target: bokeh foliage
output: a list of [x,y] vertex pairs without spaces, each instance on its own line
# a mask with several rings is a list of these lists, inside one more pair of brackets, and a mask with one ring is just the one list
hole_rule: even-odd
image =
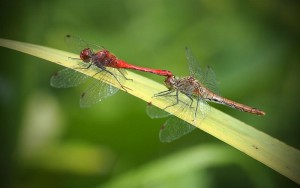
[[[221,94],[231,99],[261,108],[267,112],[266,117],[257,117],[220,106],[216,107],[299,149],[297,117],[300,108],[297,103],[299,87],[299,13],[297,1],[222,1],[133,1],[97,1],[47,1],[1,2],[1,37],[49,46],[56,48],[66,49],[63,38],[65,34],[73,34],[102,45],[112,51],[120,58],[137,65],[171,70],[174,74],[183,75],[189,74],[184,52],[184,46],[190,47],[201,62],[203,67],[208,64],[212,66],[220,83]],[[153,161],[159,161],[170,155],[176,156],[177,152],[183,152],[186,148],[211,143],[226,145],[202,132],[196,131],[171,144],[161,144],[158,139],[159,127],[165,120],[150,120],[144,112],[146,103],[122,92],[89,109],[80,109],[78,99],[83,88],[60,90],[49,87],[49,77],[57,70],[62,68],[36,58],[5,49],[1,49],[0,87],[2,148],[3,181],[7,186],[11,185],[23,187],[92,187],[108,183],[128,172],[145,167]],[[236,186],[241,185],[272,187],[286,185],[292,187],[294,183],[233,149],[228,146],[227,150],[231,151],[235,157],[224,165],[211,165],[204,169],[192,170],[179,177],[170,177],[161,182],[144,186],[160,186],[174,185],[204,186],[215,187],[222,185]],[[139,73],[162,83],[163,78],[151,75]],[[259,177],[253,178],[256,173],[260,173]],[[220,158],[229,156],[220,154]],[[161,172],[159,168],[153,174]]]

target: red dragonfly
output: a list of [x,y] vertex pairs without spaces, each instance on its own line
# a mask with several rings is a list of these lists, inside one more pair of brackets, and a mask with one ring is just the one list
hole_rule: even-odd
[[141,67],[129,64],[122,60],[120,60],[113,54],[111,52],[100,46],[89,43],[77,37],[69,35],[66,35],[65,39],[67,44],[72,48],[78,50],[79,54],[79,61],[80,67],[74,69],[75,70],[67,68],[60,71],[53,75],[50,82],[51,86],[58,88],[63,88],[74,87],[79,85],[85,82],[90,78],[91,82],[87,89],[81,94],[80,105],[82,107],[88,107],[104,99],[105,98],[114,94],[118,91],[118,89],[102,81],[93,78],[79,72],[75,69],[88,69],[90,68],[96,70],[97,76],[109,83],[114,83],[116,80],[120,86],[126,91],[128,90],[122,84],[127,80],[124,69],[130,69],[142,71],[151,73],[163,76],[170,76],[173,74],[167,70],[159,70]]
[[[189,112],[194,113],[189,115],[193,117],[192,121],[194,121],[199,111],[200,119],[204,119],[210,108],[206,101],[213,102],[221,104],[246,112],[258,115],[265,115],[265,112],[253,107],[247,106],[225,98],[218,95],[217,86],[215,79],[215,76],[211,68],[208,67],[205,73],[202,75],[201,69],[196,59],[188,48],[186,48],[186,54],[189,66],[191,76],[184,77],[178,78],[172,75],[167,77],[165,81],[165,84],[168,90],[159,93],[154,96],[157,97],[163,97],[167,100],[170,100],[170,95],[173,96],[175,91],[175,101],[173,100],[172,104],[164,108],[165,109],[172,106],[176,106],[178,111],[182,112],[186,111]],[[171,116],[163,126],[160,132],[160,139],[164,142],[169,142],[174,140],[186,134],[195,129],[195,127],[185,122],[174,116]],[[147,109],[147,113],[150,117],[155,118],[159,118],[169,116],[170,114],[160,110],[152,105],[148,105]],[[185,98],[184,102],[179,100],[179,93],[183,94]],[[189,109],[193,108],[193,110]]]
[[[80,59],[84,62],[92,64],[100,68],[101,69],[105,69],[105,67],[110,67],[120,69],[129,69],[147,72],[163,76],[171,76],[172,74],[170,71],[166,70],[158,70],[149,68],[141,67],[127,63],[124,61],[119,59],[113,54],[109,51],[100,46],[90,44],[79,38],[74,36],[68,35],[67,34],[65,38],[67,42],[67,43],[71,44],[75,43],[86,46],[80,53]],[[97,49],[92,49],[92,47],[94,47]]]

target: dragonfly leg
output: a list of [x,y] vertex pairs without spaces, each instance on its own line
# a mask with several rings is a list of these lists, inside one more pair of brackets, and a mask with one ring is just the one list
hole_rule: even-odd
[[89,63],[87,67],[77,67],[73,69],[89,69],[92,65],[92,63]]
[[183,94],[186,95],[191,101],[191,102],[189,106],[192,107],[193,102],[193,98],[189,95],[187,94]]
[[166,109],[173,106],[177,105],[179,102],[179,92],[180,91],[176,90],[176,95],[175,93],[176,98],[176,102],[173,104],[165,107],[164,109]]
[[[127,89],[131,89],[124,86],[122,85],[115,75],[104,67],[99,67],[104,71],[105,71],[114,77],[122,88],[123,88],[126,93],[127,91]],[[123,74],[123,72],[122,74],[119,70],[119,72],[126,78]]]
[[[194,112],[194,116],[192,121],[194,121],[196,118],[197,113],[199,105],[200,100],[201,98],[199,97],[201,96],[197,97],[196,106],[196,108]],[[185,94],[191,101],[190,106],[191,109],[192,107],[193,101],[194,101],[192,97],[190,95],[186,94]]]
[[197,113],[200,99],[200,97],[197,97],[196,108],[194,113],[194,117],[192,121],[194,121],[196,118]]
[[[98,67],[100,70],[91,77],[94,77],[98,74],[103,71],[105,71],[114,77],[118,83],[125,91],[126,93],[128,88],[129,89],[128,87],[126,90],[126,87],[122,85],[115,75],[111,72],[106,69],[107,68],[100,66],[102,67]],[[87,67],[88,68],[93,64],[91,64]],[[85,69],[86,68],[81,68],[81,69]]]
[[167,91],[164,91],[154,94],[153,98],[154,97],[156,97],[168,95],[174,92],[174,90],[165,90]]
[[81,61],[81,59],[80,58],[69,57],[67,58],[73,60],[77,60]]
[[133,79],[130,79],[125,76],[123,72],[118,69],[117,69],[126,80],[129,80],[133,81]]

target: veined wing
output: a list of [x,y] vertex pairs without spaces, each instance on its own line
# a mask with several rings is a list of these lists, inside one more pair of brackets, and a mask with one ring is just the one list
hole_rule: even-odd
[[206,66],[208,67],[206,68],[203,80],[203,85],[216,94],[220,94],[217,81],[216,80],[216,76],[214,72],[210,66]]
[[160,118],[164,118],[170,116],[170,113],[167,112],[155,106],[150,103],[148,103],[146,109],[146,113],[149,117],[153,119]]
[[167,120],[161,128],[160,130],[159,137],[161,142],[171,142],[189,133],[195,129],[196,127],[182,120],[177,117],[172,115],[171,117],[167,119]]
[[50,81],[50,85],[53,87],[60,88],[64,88],[75,87],[85,82],[88,77],[87,75],[83,74],[72,69],[66,68],[56,73],[51,77]]
[[[164,124],[161,128],[160,132],[159,137],[162,142],[170,142],[180,138],[181,137],[189,133],[195,129],[196,128],[195,126],[184,121],[177,117],[172,115]],[[210,109],[209,105],[207,103],[202,97],[197,100],[192,102],[194,103],[195,102],[195,104],[187,104],[188,101],[182,102],[179,103],[178,110],[182,113],[189,118],[193,117],[192,121],[194,125],[197,121],[202,121],[206,116],[206,115]]]
[[89,84],[87,88],[81,95],[80,102],[80,106],[83,107],[89,107],[116,93],[119,89],[111,85],[110,83],[119,84],[123,84],[126,80],[124,76],[117,70],[119,69],[110,68],[112,69],[104,69],[102,70],[98,69],[99,71],[95,76],[96,78],[97,75],[98,79],[93,78],[91,83]]
[[170,114],[152,105],[148,105],[146,111],[148,115],[152,118],[162,118],[171,115],[169,119],[165,122],[160,131],[159,137],[162,142],[170,142],[179,138],[187,134],[196,128],[194,126],[188,123],[173,115],[179,112],[195,123],[198,116],[199,116],[198,120],[202,120],[205,116],[207,111],[208,106],[205,100],[199,100],[203,98],[199,98],[197,101],[194,97],[192,101],[190,98],[179,92],[178,93],[179,96],[177,104],[177,96],[173,94],[166,92],[166,95],[156,96],[162,100],[167,100],[169,105],[164,108],[166,109],[172,106],[173,110]]
[[194,122],[197,123],[195,122],[199,120],[201,121],[206,117],[210,110],[210,106],[209,105],[204,98],[200,97],[199,97],[197,101],[198,104],[196,104],[194,115]]
[[85,91],[81,94],[80,101],[80,107],[89,107],[97,103],[110,96],[114,94],[118,91],[118,88],[115,87],[111,85],[96,79],[92,79],[92,81]]
[[92,49],[95,53],[96,52],[100,50],[104,49],[104,47],[94,44],[91,43],[84,40],[79,37],[71,35],[69,35],[69,34],[65,36],[65,41],[68,47],[74,51],[74,52],[79,54],[83,49],[88,48]]
[[211,67],[209,66],[208,65],[205,71],[206,72],[202,72],[200,65],[195,57],[189,48],[186,48],[186,54],[189,66],[190,74],[196,78],[199,81],[206,87],[213,92],[217,94],[219,94],[219,90],[217,85],[216,76]]
[[[146,111],[147,115],[151,117],[152,118],[164,118],[170,116],[161,128],[159,134],[159,138],[161,142],[171,142],[187,134],[195,129],[196,127],[165,111],[149,103],[147,106]],[[177,104],[179,105],[174,107],[178,107],[178,111],[179,110],[183,108],[183,106],[179,106],[182,104]]]
[[199,81],[201,82],[203,79],[203,74],[200,66],[197,60],[193,54],[192,53],[190,49],[186,47],[186,59],[187,57],[189,67],[190,75],[194,77]]

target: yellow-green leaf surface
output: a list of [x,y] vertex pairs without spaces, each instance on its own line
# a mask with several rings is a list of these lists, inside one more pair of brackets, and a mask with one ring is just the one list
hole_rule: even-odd
[[[196,120],[195,126],[230,145],[259,161],[283,175],[300,184],[300,154],[299,150],[289,146],[282,142],[264,133],[259,131],[248,125],[222,112],[211,107],[211,109],[204,121]],[[16,50],[25,53],[56,63],[65,67],[72,68],[76,67],[78,61],[69,57],[78,58],[78,55],[50,48],[32,44],[3,39],[0,39],[0,46]],[[155,82],[147,78],[129,71],[127,71],[127,77],[133,80],[125,81],[124,86],[128,88],[127,92],[147,102],[152,102],[152,104],[162,109],[168,105],[168,101],[159,100],[151,97],[156,93],[166,90],[165,86],[160,83]],[[192,123],[189,116],[180,112],[175,112],[173,107],[166,109],[185,121]],[[95,75],[95,70],[89,69],[75,69],[78,71],[91,76]],[[119,83],[111,83],[116,87],[121,89]]]

